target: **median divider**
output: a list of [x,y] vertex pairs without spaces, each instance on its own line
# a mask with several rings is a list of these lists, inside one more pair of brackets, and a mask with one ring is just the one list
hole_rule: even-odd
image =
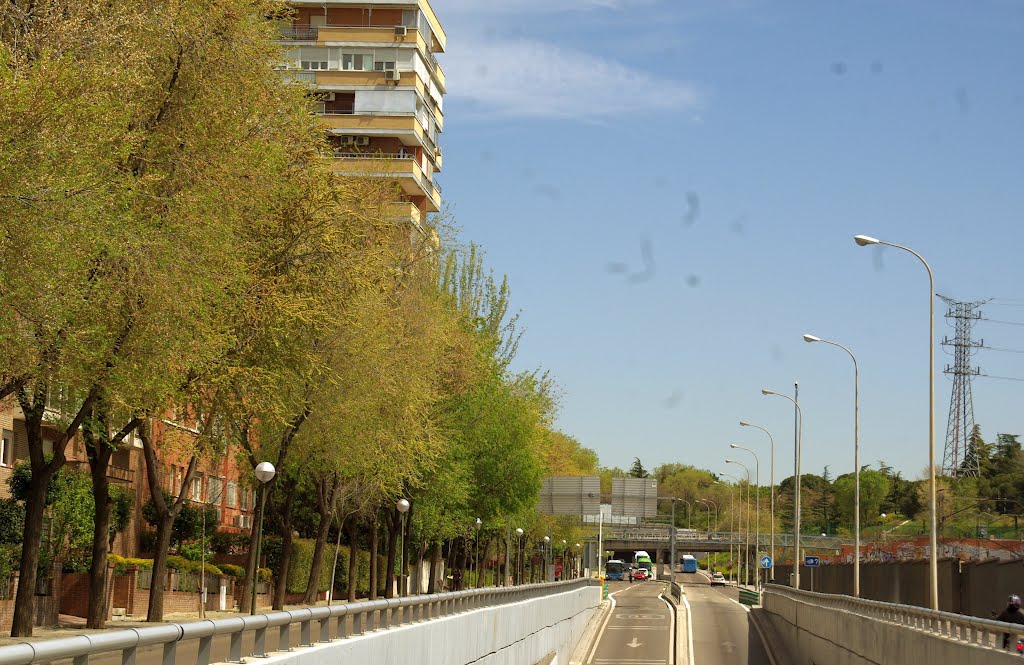
[[744,605],[751,606],[760,606],[760,594],[756,591],[749,590],[744,588],[739,588],[739,602]]

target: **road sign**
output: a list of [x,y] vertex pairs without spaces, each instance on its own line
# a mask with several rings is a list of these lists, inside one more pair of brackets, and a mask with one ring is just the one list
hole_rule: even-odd
[[772,566],[772,560],[770,556],[764,555],[766,556],[761,557],[760,562],[762,568],[766,569],[770,569]]
[[817,556],[804,556],[804,565],[808,567],[820,567],[820,558]]

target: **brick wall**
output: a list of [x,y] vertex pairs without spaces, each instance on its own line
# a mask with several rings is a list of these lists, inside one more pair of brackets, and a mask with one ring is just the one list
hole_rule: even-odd
[[[34,626],[55,626],[58,622],[59,603],[62,587],[60,563],[54,565],[54,573],[50,583],[50,594],[43,596],[39,595],[35,596],[34,609],[35,613]],[[0,632],[10,632],[13,620],[15,600],[18,584],[18,576],[16,572],[12,577],[7,596],[9,600],[0,600]]]

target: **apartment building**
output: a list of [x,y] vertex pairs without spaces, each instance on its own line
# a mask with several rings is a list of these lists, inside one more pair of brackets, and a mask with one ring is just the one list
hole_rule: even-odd
[[[222,532],[246,533],[252,528],[255,493],[251,470],[245,465],[239,465],[233,450],[217,456],[209,456],[199,463],[191,481],[190,500],[207,504],[216,510],[218,518],[216,526]],[[133,435],[112,455],[107,475],[112,484],[119,484],[128,488],[134,499],[133,517],[127,531],[116,538],[112,552],[125,556],[144,554],[140,549],[142,531],[147,528],[141,514],[141,509],[151,495],[140,439]],[[198,435],[195,422],[171,412],[166,418],[153,419],[151,424],[154,440],[161,452],[160,486],[174,495],[182,489],[189,458],[178,451],[188,449],[180,444],[182,439]],[[11,399],[0,403],[0,498],[11,497],[7,481],[16,465],[29,459],[28,442],[23,413]],[[52,452],[54,442],[58,440],[63,419],[57,404],[45,411],[43,426],[44,454]],[[82,437],[79,433],[66,445],[67,466],[88,473],[88,460]]]
[[427,214],[441,210],[441,190],[435,178],[442,166],[442,154],[438,138],[443,129],[444,74],[435,56],[445,50],[446,36],[428,0],[378,0],[371,2],[348,0],[323,0],[316,2],[290,2],[294,10],[292,20],[280,26],[281,39],[287,48],[287,77],[314,85],[317,109],[332,146],[334,170],[340,174],[394,177],[402,188],[395,206],[396,213],[421,229]]

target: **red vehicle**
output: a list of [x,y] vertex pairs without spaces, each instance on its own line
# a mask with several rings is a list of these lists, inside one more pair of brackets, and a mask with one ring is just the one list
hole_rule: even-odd
[[648,578],[648,571],[641,567],[639,567],[633,570],[633,579],[636,581],[646,581]]

